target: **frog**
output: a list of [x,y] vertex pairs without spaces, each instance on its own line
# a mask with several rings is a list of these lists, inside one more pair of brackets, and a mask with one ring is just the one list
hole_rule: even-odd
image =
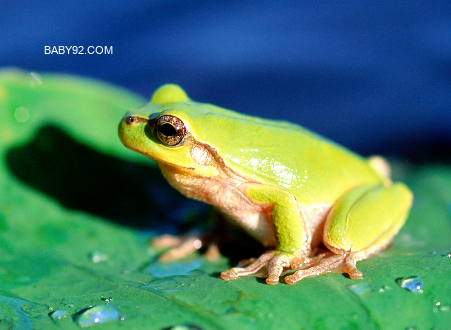
[[[365,158],[330,140],[299,125],[285,121],[265,119],[240,113],[211,104],[193,101],[178,84],[165,84],[154,92],[149,103],[142,107],[128,111],[120,122],[118,132],[121,142],[128,148],[154,160],[170,185],[187,197],[210,204],[231,223],[238,226],[262,245],[264,253],[220,274],[220,278],[230,281],[247,276],[263,276],[267,284],[275,285],[283,281],[288,284],[294,284],[306,278],[332,272],[346,274],[350,279],[363,279],[363,274],[357,267],[356,263],[375,255],[388,247],[407,219],[414,196],[404,183],[391,181],[389,163],[380,156]],[[202,245],[198,238],[179,239],[165,237],[163,245],[171,247],[166,260],[182,258]]]

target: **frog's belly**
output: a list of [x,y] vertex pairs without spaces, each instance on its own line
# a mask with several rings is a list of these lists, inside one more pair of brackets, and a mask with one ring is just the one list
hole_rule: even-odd
[[275,247],[277,243],[271,223],[270,216],[271,209],[253,203],[242,193],[237,189],[235,184],[225,178],[206,178],[192,175],[184,171],[177,170],[176,168],[160,163],[160,168],[167,181],[176,189],[186,196],[212,205],[227,217],[232,222],[243,228],[248,234],[257,240],[266,247]]

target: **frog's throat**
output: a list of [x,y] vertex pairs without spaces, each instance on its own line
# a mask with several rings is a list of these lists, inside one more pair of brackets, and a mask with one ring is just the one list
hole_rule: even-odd
[[250,178],[245,177],[226,165],[225,161],[216,148],[206,143],[201,142],[196,140],[192,137],[193,143],[193,145],[199,145],[203,147],[208,150],[214,160],[216,166],[219,166],[220,168],[227,176],[231,178],[239,181],[252,183],[256,183],[258,182],[248,179]]
[[[210,153],[212,160],[209,164],[204,166],[215,166],[219,171],[223,173],[230,178],[234,180],[238,181],[242,183],[259,183],[240,174],[228,166],[227,165],[216,148],[206,143],[198,141],[193,137],[191,135],[190,139],[191,143],[191,147],[196,146],[200,146],[206,149]],[[154,160],[155,162],[163,164],[189,172],[193,172],[197,169],[194,167],[190,167],[182,166],[178,164],[165,160],[159,159],[154,158],[147,154],[143,151],[135,150],[138,152]]]

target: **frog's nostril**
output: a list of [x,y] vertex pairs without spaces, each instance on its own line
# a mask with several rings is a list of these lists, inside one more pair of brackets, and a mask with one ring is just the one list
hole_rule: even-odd
[[138,118],[134,116],[130,115],[131,116],[127,116],[125,119],[126,124],[131,125],[136,124],[138,122]]
[[133,115],[128,115],[130,116],[126,116],[124,120],[127,125],[135,125],[141,123],[147,123],[150,121],[146,118],[144,118],[139,116]]

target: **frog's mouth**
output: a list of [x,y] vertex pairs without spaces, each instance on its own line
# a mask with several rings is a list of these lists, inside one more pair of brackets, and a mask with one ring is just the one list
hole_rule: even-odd
[[187,172],[191,173],[195,171],[197,169],[193,167],[187,167],[176,164],[166,161],[160,159],[156,159],[149,156],[143,153],[142,154],[155,161],[160,168],[163,166],[168,167],[170,167],[176,169],[181,172]]

